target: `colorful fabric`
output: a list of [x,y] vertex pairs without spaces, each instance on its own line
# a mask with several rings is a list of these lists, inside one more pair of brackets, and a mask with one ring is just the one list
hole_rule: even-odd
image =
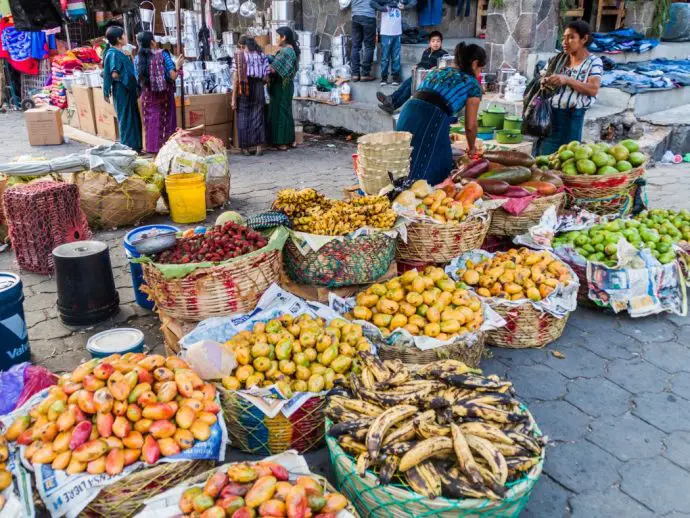
[[154,92],[162,92],[168,90],[168,81],[169,75],[165,68],[165,60],[163,51],[154,51],[149,62],[149,77],[151,90]]
[[575,141],[581,141],[586,109],[564,109],[554,108],[552,111],[552,132],[550,136],[545,138],[540,138],[535,145],[535,156],[551,154],[557,151],[560,146]]
[[403,107],[396,127],[396,131],[406,131],[412,133],[412,148],[411,167],[409,177],[413,179],[424,179],[432,185],[440,183],[447,178],[454,166],[452,155],[450,136],[450,130],[451,118],[437,106],[429,102],[414,98],[406,102]]
[[248,94],[238,96],[237,103],[238,145],[241,149],[246,149],[265,144],[266,140],[265,117],[265,106],[264,83],[263,79],[250,77],[247,84]]
[[481,98],[482,94],[481,87],[476,78],[465,73],[456,68],[450,67],[445,67],[447,68],[434,70],[430,72],[419,86],[417,91],[423,91],[434,92],[442,96],[455,114],[463,109],[468,98]]
[[[104,60],[103,93],[106,99],[111,98],[116,109],[121,143],[137,151],[142,150],[141,121],[137,100],[138,86],[132,61],[120,50],[112,47],[106,51]],[[117,80],[111,76],[115,71],[119,76]]]
[[161,148],[175,131],[177,127],[176,109],[175,100],[175,87],[174,83],[167,82],[165,90],[159,93],[147,88],[142,91],[142,108],[146,138],[144,144],[144,150],[149,153],[158,153]]
[[32,57],[32,38],[31,33],[21,31],[16,29],[11,18],[5,17],[0,20],[0,58],[4,58],[8,60],[9,64],[18,71],[30,75],[38,75],[38,61]]
[[288,46],[280,49],[271,63],[271,69],[285,81],[291,82],[295,75],[298,67],[296,54],[293,48]]
[[269,131],[269,142],[274,145],[289,145],[293,144],[295,140],[294,121],[292,111],[292,101],[294,90],[294,82],[290,79],[286,80],[274,74],[271,79],[269,89],[270,101],[268,113]]
[[[551,99],[551,105],[555,108],[559,108],[563,109],[570,108],[582,108],[587,109],[595,102],[596,98],[577,92],[569,86],[562,86]],[[577,67],[570,67],[566,65],[562,73],[568,77],[581,82],[587,82],[590,77],[601,77],[603,73],[603,63],[600,57],[591,54]]]

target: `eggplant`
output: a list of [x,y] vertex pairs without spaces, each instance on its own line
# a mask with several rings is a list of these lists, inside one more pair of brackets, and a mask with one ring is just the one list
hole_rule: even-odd
[[529,154],[516,151],[485,151],[482,157],[492,162],[495,162],[509,167],[513,166],[532,167],[536,162],[534,158]]
[[458,182],[462,179],[474,179],[481,175],[489,170],[489,164],[488,160],[482,159],[478,159],[472,162],[471,162],[453,174],[452,179],[454,182]]
[[505,196],[513,198],[520,198],[530,196],[533,194],[528,190],[524,188],[516,186],[510,186],[504,194]]
[[506,182],[501,180],[483,179],[478,181],[480,185],[486,193],[493,195],[502,195],[506,193],[511,186]]

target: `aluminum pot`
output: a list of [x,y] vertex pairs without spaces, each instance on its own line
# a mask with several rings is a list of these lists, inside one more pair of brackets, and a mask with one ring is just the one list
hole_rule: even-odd
[[294,0],[273,0],[271,10],[272,20],[294,20]]
[[297,35],[299,43],[302,49],[307,48],[316,48],[316,34],[311,31],[295,31]]

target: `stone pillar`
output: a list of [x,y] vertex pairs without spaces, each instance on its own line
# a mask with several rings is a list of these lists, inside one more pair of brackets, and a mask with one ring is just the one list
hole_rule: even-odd
[[555,49],[555,40],[557,33],[558,0],[505,0],[504,6],[496,7],[494,3],[490,4],[487,22],[486,43],[485,47],[489,58],[488,71],[493,72],[505,65],[513,67],[524,73],[527,65],[527,59],[530,53],[538,51],[547,52]]
[[326,50],[330,49],[331,39],[334,35],[346,34],[350,34],[351,18],[351,12],[350,8],[341,11],[338,0],[302,0],[302,17],[304,30],[312,31],[317,33],[319,46],[321,50]]

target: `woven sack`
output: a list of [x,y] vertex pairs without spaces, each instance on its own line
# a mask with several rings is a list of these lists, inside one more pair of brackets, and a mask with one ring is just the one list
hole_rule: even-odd
[[443,263],[448,262],[466,252],[479,248],[484,241],[491,224],[491,211],[470,216],[460,224],[445,224],[421,222],[416,221],[407,225],[407,243],[403,242],[402,238],[398,238],[396,257],[404,261]]
[[195,270],[184,277],[168,279],[155,265],[147,263],[142,264],[144,277],[147,286],[143,288],[150,296],[158,309],[175,319],[198,322],[207,318],[243,313],[253,310],[260,297],[269,286],[279,281],[281,265],[281,250],[273,250],[265,252],[255,253],[248,257],[240,257],[228,263]]
[[500,207],[493,212],[488,234],[492,236],[514,236],[526,233],[530,228],[539,223],[542,216],[549,206],[555,205],[557,214],[564,208],[566,201],[566,194],[563,192],[552,195],[536,198],[531,203],[520,215],[512,215]]
[[270,418],[254,405],[235,391],[225,389],[221,384],[216,385],[220,394],[223,411],[232,446],[244,452],[264,456],[271,455],[293,449],[301,453],[313,450],[322,446],[325,433],[325,415],[326,397],[321,395],[316,395],[307,400],[303,405],[288,418],[280,412],[274,417]]
[[487,343],[496,346],[515,349],[534,348],[540,348],[558,339],[564,331],[569,315],[568,313],[563,318],[558,318],[548,312],[537,309],[529,301],[517,306],[511,306],[500,304],[491,304],[492,309],[505,319],[506,326],[487,332]]
[[332,288],[373,282],[387,272],[394,258],[396,239],[387,235],[383,232],[374,232],[364,235],[331,240],[317,251],[310,251],[305,256],[289,238],[284,249],[284,261],[285,271],[292,280],[301,284],[311,284]]

